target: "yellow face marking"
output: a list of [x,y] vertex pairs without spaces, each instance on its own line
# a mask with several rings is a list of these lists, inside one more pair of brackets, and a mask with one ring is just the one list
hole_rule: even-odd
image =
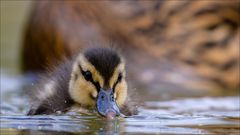
[[112,89],[114,85],[117,81],[118,77],[121,72],[122,75],[122,80],[116,84],[115,89],[115,91],[114,96],[119,107],[121,107],[124,103],[127,97],[127,84],[125,78],[125,67],[124,63],[119,64],[117,67],[116,67],[114,72],[110,80],[109,81],[110,86]]
[[125,76],[125,74],[124,63],[122,63],[118,65],[115,69],[112,76],[109,81],[109,84],[112,89],[113,87],[113,86],[117,80],[120,72],[121,73],[123,74],[121,75]]
[[115,93],[116,97],[115,95],[116,102],[119,107],[123,107],[122,106],[125,102],[127,98],[127,84],[125,80],[126,79],[122,79],[122,81],[116,85],[115,89]]
[[[73,100],[77,102],[81,105],[91,107],[95,106],[95,100],[91,97],[96,98],[97,96],[97,91],[95,86],[90,82],[86,80],[85,79],[80,70],[79,65],[80,65],[83,70],[86,71],[90,71],[95,82],[99,82],[100,86],[103,86],[103,82],[104,82],[103,78],[98,72],[93,65],[90,64],[83,55],[80,54],[78,57],[76,62],[74,63],[69,86],[69,91],[70,95],[73,99]],[[78,76],[77,79],[73,79],[76,78],[73,76],[77,75]]]

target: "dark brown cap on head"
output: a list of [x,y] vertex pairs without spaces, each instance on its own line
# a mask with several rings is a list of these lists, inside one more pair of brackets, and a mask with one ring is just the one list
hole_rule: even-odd
[[115,68],[121,61],[120,57],[117,52],[109,48],[93,48],[91,49],[87,49],[84,53],[84,55],[89,62],[97,69],[100,74],[104,77],[105,81],[109,81],[109,80],[113,73]]

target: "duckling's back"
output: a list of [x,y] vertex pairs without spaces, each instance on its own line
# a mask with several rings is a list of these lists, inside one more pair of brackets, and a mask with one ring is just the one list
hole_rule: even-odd
[[57,111],[60,112],[64,112],[68,110],[74,103],[70,96],[68,91],[69,89],[69,84],[73,61],[72,59],[68,59],[58,64],[54,64],[56,65],[46,73],[42,75],[38,81],[38,82],[34,83],[34,90],[30,91],[28,94],[30,98],[31,109],[28,113],[28,115],[49,114],[57,113]]

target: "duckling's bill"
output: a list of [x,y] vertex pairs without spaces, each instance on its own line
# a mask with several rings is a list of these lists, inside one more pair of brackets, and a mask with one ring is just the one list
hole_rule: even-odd
[[96,107],[97,105],[97,110],[99,114],[108,118],[109,119],[111,119],[115,117],[120,115],[120,111],[115,101],[114,96],[113,90],[111,89],[103,90],[105,89],[100,89],[99,94],[98,92],[97,102]]

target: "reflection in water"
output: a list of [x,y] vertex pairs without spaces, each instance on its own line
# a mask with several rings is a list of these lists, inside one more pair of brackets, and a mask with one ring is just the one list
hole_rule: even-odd
[[[1,84],[5,81],[12,82],[11,84],[7,83],[1,86],[1,110],[0,114],[1,126],[1,135],[8,134],[58,134],[112,134],[127,133],[136,134],[154,134],[158,133],[169,134],[207,134],[211,133],[222,134],[230,134],[228,133],[237,134],[240,130],[240,115],[239,111],[240,107],[240,97],[213,97],[191,98],[174,99],[167,101],[145,101],[143,106],[139,108],[140,114],[126,118],[118,118],[111,121],[108,121],[104,118],[93,115],[80,114],[72,112],[62,115],[52,115],[30,116],[25,115],[29,108],[27,99],[24,94],[26,90],[29,90],[31,86],[25,86],[23,82],[25,79],[19,77],[20,81],[2,75],[1,78]],[[18,89],[22,87],[22,90]]]
[[[15,132],[27,134],[38,133],[46,133],[46,131],[49,131],[49,133],[55,133],[53,132],[60,133],[58,132],[67,133],[65,132],[74,133],[84,133],[82,132],[89,133],[87,132],[102,134],[114,134],[119,132],[123,130],[119,123],[120,123],[121,119],[117,119],[109,121],[104,118],[98,118],[94,116],[81,116],[77,115],[75,116],[23,116],[1,116],[2,128],[1,133],[4,132],[8,133],[9,132]],[[19,129],[17,130],[12,130],[14,129]]]
[[[80,115],[72,116],[15,116],[1,116],[2,127],[2,133],[6,133],[15,132],[27,134],[44,133],[91,133],[106,134],[129,133],[155,133],[186,134],[192,134],[215,133],[239,133],[239,118],[232,121],[216,117],[207,117],[199,115],[198,116],[190,115],[179,115],[163,114],[160,116],[151,117],[140,115],[131,117],[131,118],[122,119],[118,119],[111,121],[106,121],[106,119],[100,118],[93,116],[78,116]],[[19,130],[12,130],[17,129]]]

